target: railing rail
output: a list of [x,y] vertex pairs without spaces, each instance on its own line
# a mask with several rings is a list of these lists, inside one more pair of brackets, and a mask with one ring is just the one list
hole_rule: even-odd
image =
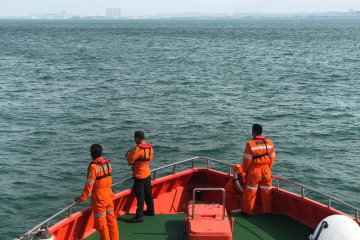
[[[360,209],[355,207],[336,198],[320,192],[312,188],[306,186],[277,176],[272,177],[276,182],[275,188],[280,189],[280,182],[285,182],[297,187],[301,188],[301,196],[305,199],[305,190],[319,195],[327,198],[328,202],[328,207],[331,208],[331,203],[335,202],[346,207],[354,212],[355,219],[359,220]],[[180,161],[160,167],[156,168],[151,171],[153,175],[153,180],[157,179],[157,172],[164,169],[172,168],[172,174],[176,173],[177,166],[182,164],[191,162],[191,169],[195,168],[195,161],[205,161],[206,169],[211,169],[211,162],[213,162],[227,167],[227,174],[231,175],[232,171],[233,164],[218,160],[206,157],[194,157]],[[63,213],[68,212],[69,217],[72,213],[72,209],[79,203],[75,202],[68,206],[53,215],[33,228],[23,235],[13,240],[21,240],[32,237],[35,234],[43,227],[48,228],[51,221],[63,214]],[[132,175],[113,184],[112,183],[112,187],[120,185],[133,179]]]
[[315,189],[302,184],[297,183],[280,177],[274,176],[271,177],[276,180],[276,188],[280,189],[280,182],[285,182],[297,187],[299,187],[301,191],[301,195],[304,199],[306,197],[305,194],[305,190],[310,191],[308,192],[314,193],[327,199],[327,205],[330,209],[332,206],[332,202],[334,202],[343,206],[353,211],[354,211],[354,218],[359,221],[359,217],[360,209],[339,199],[323,193]]

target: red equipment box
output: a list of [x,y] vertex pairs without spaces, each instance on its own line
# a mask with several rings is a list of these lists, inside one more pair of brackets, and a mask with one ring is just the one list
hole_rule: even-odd
[[[232,240],[232,234],[234,221],[233,217],[229,219],[225,208],[225,190],[222,188],[195,188],[193,191],[193,202],[188,205],[187,212],[187,218],[185,218],[185,231],[188,236],[188,240]],[[196,204],[195,199],[195,193],[199,191],[222,191],[223,195],[223,204]]]

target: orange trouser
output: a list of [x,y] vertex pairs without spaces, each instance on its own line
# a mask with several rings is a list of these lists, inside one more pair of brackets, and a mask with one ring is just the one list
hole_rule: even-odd
[[255,202],[257,190],[260,184],[261,197],[263,209],[263,213],[272,213],[272,198],[271,194],[272,184],[271,172],[270,168],[266,165],[256,166],[250,168],[248,172],[247,181],[247,185],[244,191],[243,198],[243,211],[251,215],[253,210]]
[[97,196],[94,196],[92,206],[94,214],[95,220],[95,227],[100,233],[100,240],[119,240],[119,234],[117,222],[114,211],[114,207],[112,195],[112,192],[106,193],[103,192]]

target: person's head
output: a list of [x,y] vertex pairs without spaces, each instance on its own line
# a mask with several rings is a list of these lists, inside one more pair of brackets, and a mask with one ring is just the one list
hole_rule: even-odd
[[93,144],[90,149],[91,154],[91,158],[94,160],[102,156],[102,146],[99,144]]
[[254,124],[252,128],[252,133],[253,137],[259,136],[262,135],[262,126],[259,124]]
[[134,139],[136,143],[137,144],[141,144],[141,142],[145,140],[145,135],[143,131],[136,131],[134,135]]

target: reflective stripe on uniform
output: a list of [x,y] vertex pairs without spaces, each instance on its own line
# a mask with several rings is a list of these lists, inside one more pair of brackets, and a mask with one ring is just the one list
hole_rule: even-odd
[[257,187],[250,186],[246,186],[247,189],[251,190],[255,190],[256,192],[257,188]]
[[[97,168],[96,171],[97,173],[103,170],[104,167],[104,170],[108,170],[108,167],[105,165],[104,164],[102,169],[102,167]],[[109,163],[109,168],[111,171],[112,168],[110,164]]]
[[96,181],[92,179],[88,179],[87,182],[87,184],[93,185],[95,182]]
[[243,157],[251,160],[252,159],[252,155],[248,154],[244,154],[244,156]]
[[270,186],[260,186],[260,189],[262,189],[270,190],[274,187]]
[[101,213],[95,214],[95,218],[98,218],[105,217],[107,213],[105,212]]
[[112,209],[111,210],[107,210],[106,213],[109,214],[115,211]]
[[253,151],[257,150],[270,149],[274,147],[270,145],[268,146],[262,146],[252,147],[251,150]]

